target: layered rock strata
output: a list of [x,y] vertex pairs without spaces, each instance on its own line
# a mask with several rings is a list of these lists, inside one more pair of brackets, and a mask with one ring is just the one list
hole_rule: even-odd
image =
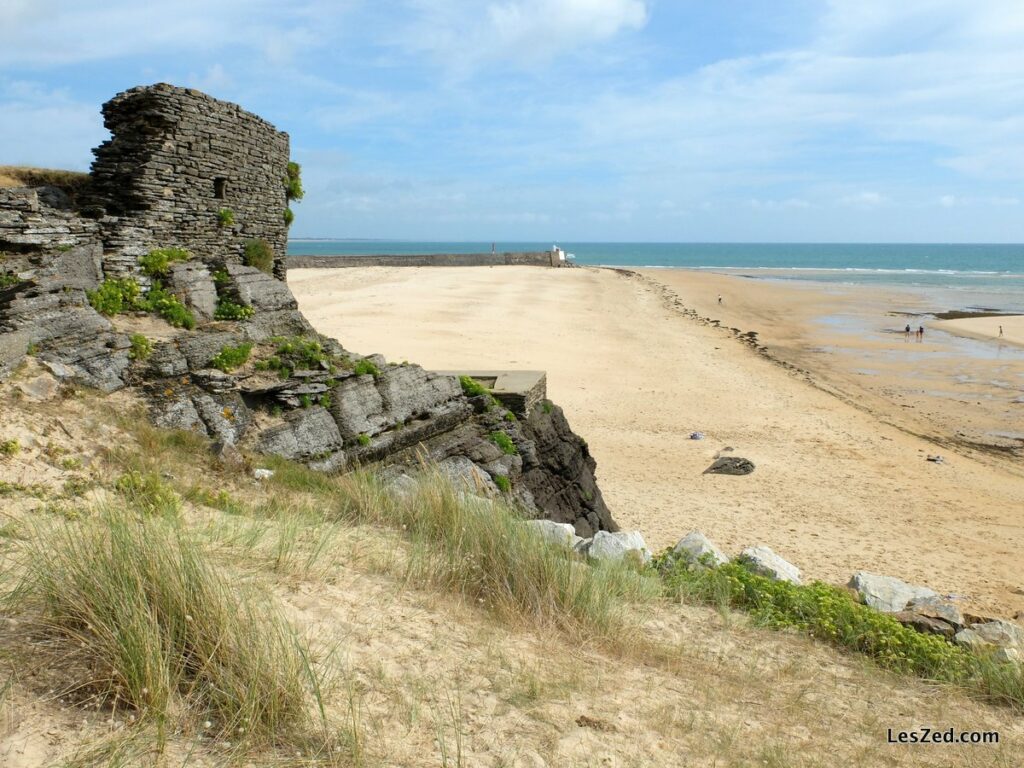
[[[371,465],[387,465],[392,474],[413,471],[426,458],[453,475],[473,478],[479,492],[512,498],[534,515],[569,524],[583,537],[616,527],[594,478],[595,462],[558,407],[548,401],[523,400],[515,414],[488,394],[466,395],[457,378],[350,352],[335,340],[319,336],[302,315],[284,278],[287,135],[237,107],[189,90],[159,85],[118,94],[103,110],[113,137],[96,151],[92,187],[81,196],[85,207],[78,212],[58,189],[0,190],[0,378],[10,374],[27,354],[33,354],[59,378],[110,392],[129,386],[146,396],[155,424],[207,434],[223,450],[235,447],[279,455],[325,471],[342,472]],[[270,245],[274,260],[267,273],[245,263],[243,242],[256,237]],[[162,319],[157,295],[170,296],[181,314],[173,325]],[[171,263],[156,267],[146,259],[156,248],[181,249]],[[127,291],[124,306],[103,305],[96,297],[108,290]],[[219,206],[231,204],[235,223],[228,227],[218,217]]]

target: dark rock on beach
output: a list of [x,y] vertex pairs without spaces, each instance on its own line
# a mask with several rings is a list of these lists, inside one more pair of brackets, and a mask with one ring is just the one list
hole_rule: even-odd
[[716,459],[702,474],[746,475],[752,473],[756,467],[750,460],[739,457],[727,456]]

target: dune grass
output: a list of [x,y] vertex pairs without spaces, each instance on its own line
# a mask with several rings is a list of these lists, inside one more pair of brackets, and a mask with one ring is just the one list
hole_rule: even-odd
[[587,567],[566,547],[551,544],[523,522],[521,514],[512,506],[463,493],[440,475],[425,469],[414,491],[407,494],[392,495],[373,475],[357,473],[338,479],[333,511],[339,518],[401,529],[411,539],[410,576],[416,583],[427,583],[483,604],[506,620],[514,618],[540,628],[551,628],[603,638],[625,640],[635,626],[625,619],[629,607],[658,597],[661,588],[655,577],[622,563]]
[[77,521],[37,527],[29,541],[23,579],[9,599],[38,629],[65,641],[62,645],[82,675],[74,685],[113,707],[123,703],[137,711],[144,720],[162,724],[175,712],[184,708],[211,733],[260,742],[286,741],[309,725],[310,691],[319,689],[312,671],[308,650],[272,602],[228,579],[211,561],[194,537],[172,519],[138,515],[123,507],[109,507]]

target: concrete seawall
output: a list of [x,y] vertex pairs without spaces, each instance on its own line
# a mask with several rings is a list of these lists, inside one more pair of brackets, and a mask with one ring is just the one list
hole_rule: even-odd
[[560,260],[558,253],[553,251],[543,252],[517,252],[454,254],[377,255],[331,255],[313,256],[297,255],[287,257],[287,266],[291,269],[383,266],[479,266],[524,265],[546,267],[565,267],[567,262]]

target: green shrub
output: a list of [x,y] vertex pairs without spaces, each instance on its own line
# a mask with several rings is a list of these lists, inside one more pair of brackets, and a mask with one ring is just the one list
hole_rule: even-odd
[[128,354],[130,359],[137,360],[146,360],[151,356],[153,349],[152,342],[143,334],[137,333],[131,335],[130,339],[131,347]]
[[662,569],[666,589],[672,597],[685,597],[746,610],[761,624],[776,628],[795,628],[843,647],[870,655],[882,666],[898,671],[909,672],[931,679],[955,682],[967,679],[973,672],[973,655],[937,636],[923,634],[902,625],[896,619],[857,602],[845,590],[819,582],[801,586],[773,580],[753,573],[739,563],[729,563],[716,568],[692,567],[682,560],[672,562],[665,554],[654,562]]
[[125,499],[132,510],[150,515],[174,517],[179,513],[181,506],[181,499],[171,486],[166,483],[159,475],[151,471],[145,472],[133,469],[126,472],[116,481],[115,488]]
[[514,455],[518,454],[518,450],[509,435],[502,431],[490,432],[489,439],[499,447],[506,455]]
[[300,408],[306,409],[312,406],[312,398],[307,394],[302,394],[299,396]]
[[301,179],[301,166],[295,162],[289,162],[287,165],[286,176],[284,180],[287,200],[301,200],[304,195]]
[[140,287],[134,279],[130,278],[117,279],[108,278],[101,284],[97,290],[87,292],[88,299],[92,307],[98,312],[107,316],[111,316],[125,312],[145,308]]
[[510,422],[516,422],[517,418],[513,412],[507,411],[503,417],[505,421]]
[[196,733],[201,722],[210,720],[209,733],[235,740],[282,743],[310,724],[307,686],[317,688],[308,652],[277,606],[255,589],[238,585],[217,568],[196,540],[172,520],[137,516],[125,510],[108,510],[95,517],[45,528],[39,525],[27,549],[27,572],[16,594],[17,605],[35,620],[33,631],[44,633],[80,662],[66,667],[76,687],[94,693],[97,702],[125,703],[160,727],[175,713],[190,713]]
[[143,273],[154,278],[166,277],[169,273],[171,264],[178,261],[184,261],[190,259],[191,255],[187,250],[180,248],[153,249],[139,260]]
[[0,288],[6,288],[21,282],[20,278],[13,272],[0,272]]
[[274,263],[274,255],[273,250],[269,244],[263,239],[258,238],[247,240],[244,245],[243,261],[248,266],[256,268],[268,274],[272,274]]
[[164,318],[172,326],[190,329],[195,328],[195,319],[193,315],[177,296],[167,290],[160,283],[155,283],[146,296],[144,307]]
[[233,210],[226,208],[221,208],[217,214],[218,222],[219,226],[224,227],[234,226],[235,221]]
[[214,316],[218,320],[244,320],[252,317],[255,312],[254,308],[236,303],[226,297],[221,297],[218,301]]
[[508,477],[503,475],[495,475],[494,481],[499,490],[504,493],[508,493],[511,489],[511,483]]
[[371,439],[369,435],[365,433],[358,434],[357,442],[362,446],[367,446],[371,443]]
[[372,361],[364,358],[355,363],[353,370],[356,375],[371,375],[375,377],[380,376],[380,370]]
[[463,391],[467,396],[472,397],[486,395],[490,395],[490,390],[478,381],[467,375],[463,375],[458,378]]
[[213,281],[218,288],[226,286],[230,283],[230,276],[226,269],[220,269],[212,271],[211,275]]
[[0,441],[0,455],[9,457],[17,455],[21,449],[19,441],[15,438]]
[[270,340],[276,344],[276,350],[274,355],[255,364],[258,370],[270,370],[277,371],[282,378],[289,378],[294,370],[310,369],[315,370],[326,366],[328,371],[332,373],[336,370],[335,360],[325,351],[318,340],[298,336],[294,337],[275,337]]
[[295,217],[294,213],[290,207],[285,207],[283,214],[283,218],[285,223],[287,227],[290,227],[294,221]]
[[211,366],[225,372],[228,372],[246,363],[249,359],[253,344],[249,343],[244,343],[236,346],[225,346],[219,352],[210,362]]
[[332,398],[330,392],[325,392],[321,394],[318,400],[318,404],[325,409],[329,409],[332,401]]

